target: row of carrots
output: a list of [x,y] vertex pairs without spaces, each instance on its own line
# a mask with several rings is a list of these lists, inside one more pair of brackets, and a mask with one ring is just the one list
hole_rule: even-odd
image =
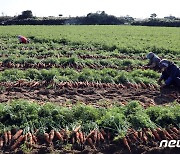
[[[90,87],[103,89],[101,88],[109,88],[124,89],[131,88],[140,89],[138,88],[146,89],[148,88],[152,90],[157,90],[159,87],[157,85],[151,84],[146,84],[142,82],[138,84],[134,83],[129,83],[131,82],[124,84],[107,83],[91,82],[86,81],[84,82],[71,82],[73,81],[66,82],[54,83],[53,81],[50,83],[48,84],[52,84],[58,88],[83,88]],[[24,86],[31,87],[31,88],[36,87],[36,88],[40,86],[40,87],[44,85],[47,86],[47,82],[45,81],[27,81],[23,79],[22,79],[15,82],[2,82],[1,81],[0,86],[11,87],[20,87]]]
[[[104,129],[95,129],[89,132],[89,134],[86,134],[81,131],[81,126],[77,126],[74,130],[70,131],[63,129],[59,131],[52,129],[49,133],[45,132],[43,134],[39,134],[37,129],[34,133],[29,132],[25,133],[24,133],[22,129],[18,130],[15,134],[12,134],[11,131],[6,131],[2,134],[0,136],[0,149],[6,148],[7,149],[14,150],[19,147],[22,143],[26,143],[27,146],[32,148],[37,144],[41,144],[42,140],[48,145],[53,145],[54,142],[58,140],[61,144],[69,142],[69,143],[74,144],[78,144],[83,146],[85,145],[89,145],[92,149],[96,149],[100,144],[113,142],[113,135],[112,133],[108,131],[104,131]],[[176,140],[180,139],[180,130],[175,127],[165,129],[157,128],[156,129],[144,128],[141,130],[137,131],[133,129],[129,129],[126,136],[122,138],[118,141],[118,143],[122,143],[124,147],[128,149],[130,153],[131,151],[131,146],[134,145],[138,145],[142,144],[147,145],[150,143],[154,143],[154,146],[158,146],[159,142],[164,139],[169,140]]]
[[[39,68],[37,69],[50,68],[54,67],[57,68],[64,68],[69,67],[80,70],[88,66],[89,68],[94,69],[98,69],[96,68],[102,69],[107,67],[99,64],[88,63],[86,64],[70,63],[70,62],[65,64],[61,64],[45,63],[41,62],[37,63],[22,63],[24,64],[9,62],[5,62],[7,63],[0,63],[0,67],[4,67],[4,69],[7,68]],[[114,65],[109,65],[108,68],[116,69],[120,68],[118,66]],[[140,67],[139,67],[137,68],[142,68]]]
[[3,132],[5,133],[0,134],[0,149],[7,149],[14,150],[19,147],[19,145],[23,144],[25,142],[28,147],[32,147],[43,142],[44,142],[48,145],[52,145],[53,143],[54,142],[58,140],[59,142],[63,144],[68,142],[72,144],[74,144],[76,143],[80,145],[84,145],[87,144],[91,146],[91,148],[96,149],[94,142],[97,144],[99,144],[105,140],[103,134],[105,133],[104,130],[98,131],[100,130],[94,130],[92,131],[87,135],[81,131],[80,132],[80,127],[82,126],[78,126],[72,131],[71,132],[67,130],[63,129],[59,131],[53,129],[48,133],[44,131],[42,135],[41,133],[40,135],[39,130],[34,131],[34,133],[28,132],[24,133],[23,129],[19,129],[14,135],[10,130]]
[[135,131],[134,129],[130,129],[130,131],[127,136],[123,138],[123,142],[124,144],[128,149],[131,153],[131,149],[130,147],[134,144],[138,145],[142,144],[147,145],[149,144],[155,146],[159,146],[159,142],[163,140],[176,140],[180,139],[180,129],[175,128],[177,127],[172,127],[170,128],[164,129],[158,128],[154,129],[146,128],[141,129],[143,130]]

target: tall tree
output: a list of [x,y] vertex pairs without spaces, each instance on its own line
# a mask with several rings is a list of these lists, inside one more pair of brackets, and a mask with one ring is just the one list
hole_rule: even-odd
[[152,13],[150,16],[150,18],[154,19],[155,17],[156,19],[157,15],[156,13]]
[[25,10],[27,11],[23,11],[22,14],[18,16],[19,19],[23,19],[32,18],[33,16],[32,11],[30,10]]

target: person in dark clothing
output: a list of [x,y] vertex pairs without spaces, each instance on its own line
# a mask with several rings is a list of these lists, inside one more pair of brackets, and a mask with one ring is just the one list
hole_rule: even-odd
[[149,52],[146,57],[147,57],[148,60],[149,58],[149,62],[146,66],[146,68],[148,68],[153,69],[158,71],[159,69],[160,71],[159,64],[161,60],[157,55],[152,52]]
[[[159,80],[158,81],[158,82],[162,87],[167,86],[173,85],[177,87],[180,87],[180,68],[178,66],[171,62],[167,60],[163,59],[162,61],[161,59],[159,66],[162,72],[162,74]],[[163,79],[165,83],[163,86],[162,81]]]

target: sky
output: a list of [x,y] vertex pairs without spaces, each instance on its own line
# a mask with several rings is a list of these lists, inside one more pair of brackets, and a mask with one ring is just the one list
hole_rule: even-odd
[[23,11],[27,10],[31,10],[34,16],[41,17],[53,16],[57,17],[60,13],[64,16],[62,17],[68,17],[85,16],[89,13],[95,13],[98,11],[104,11],[109,15],[114,15],[118,17],[122,16],[126,16],[128,15],[134,18],[149,18],[152,13],[156,13],[158,18],[163,18],[163,17],[172,15],[176,17],[180,17],[180,0],[0,0],[0,16],[4,15],[11,16],[20,15]]

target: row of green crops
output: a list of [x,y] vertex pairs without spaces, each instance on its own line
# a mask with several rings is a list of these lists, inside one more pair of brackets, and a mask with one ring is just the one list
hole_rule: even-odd
[[50,57],[43,59],[34,58],[30,58],[25,56],[19,56],[17,59],[17,56],[9,56],[6,58],[0,58],[0,62],[1,60],[3,64],[10,62],[16,64],[35,64],[42,63],[47,65],[48,64],[64,66],[65,67],[71,65],[79,65],[85,67],[86,67],[93,64],[97,66],[113,67],[117,67],[121,68],[129,66],[142,66],[146,64],[144,61],[129,59],[110,58],[106,59],[83,59],[76,57],[78,56],[64,57],[57,58],[55,57]]
[[150,128],[160,127],[164,128],[172,125],[178,127],[180,126],[180,105],[175,103],[171,107],[161,106],[155,106],[145,109],[136,101],[129,102],[126,106],[114,106],[111,108],[96,108],[92,106],[79,104],[70,108],[60,106],[49,103],[47,103],[43,106],[36,103],[29,102],[24,100],[14,100],[8,104],[0,103],[0,130],[9,129],[14,127],[17,128],[24,128],[29,127],[33,129],[36,128],[44,128],[48,129],[57,128],[69,128],[73,125],[81,124],[84,131],[91,130],[95,128],[101,128],[108,129],[115,133],[120,132],[125,132],[125,130],[131,127],[137,130],[145,127]]
[[157,27],[125,26],[4,26],[0,26],[0,32],[1,38],[4,38],[7,42],[7,44],[12,43],[16,40],[17,35],[21,34],[31,38],[32,42],[37,43],[47,43],[51,42],[67,44],[72,45],[83,45],[87,47],[91,47],[92,45],[98,48],[110,51],[114,51],[116,49],[123,53],[146,53],[150,51],[153,51],[159,54],[159,53],[170,54],[174,54],[178,55],[179,53],[180,46],[179,42],[180,38],[180,28],[161,27]]
[[17,69],[9,69],[0,72],[0,80],[1,82],[6,81],[14,81],[22,79],[33,80],[39,81],[44,80],[48,81],[53,80],[58,82],[61,81],[88,81],[93,82],[114,83],[119,83],[134,82],[138,83],[142,81],[142,82],[149,83],[156,83],[156,82],[159,77],[159,73],[156,72],[152,70],[136,70],[129,72],[107,68],[105,68],[101,70],[97,70],[86,68],[82,69],[81,73],[71,68],[62,69],[52,68],[47,70],[45,69],[40,70],[34,69],[21,70]]

